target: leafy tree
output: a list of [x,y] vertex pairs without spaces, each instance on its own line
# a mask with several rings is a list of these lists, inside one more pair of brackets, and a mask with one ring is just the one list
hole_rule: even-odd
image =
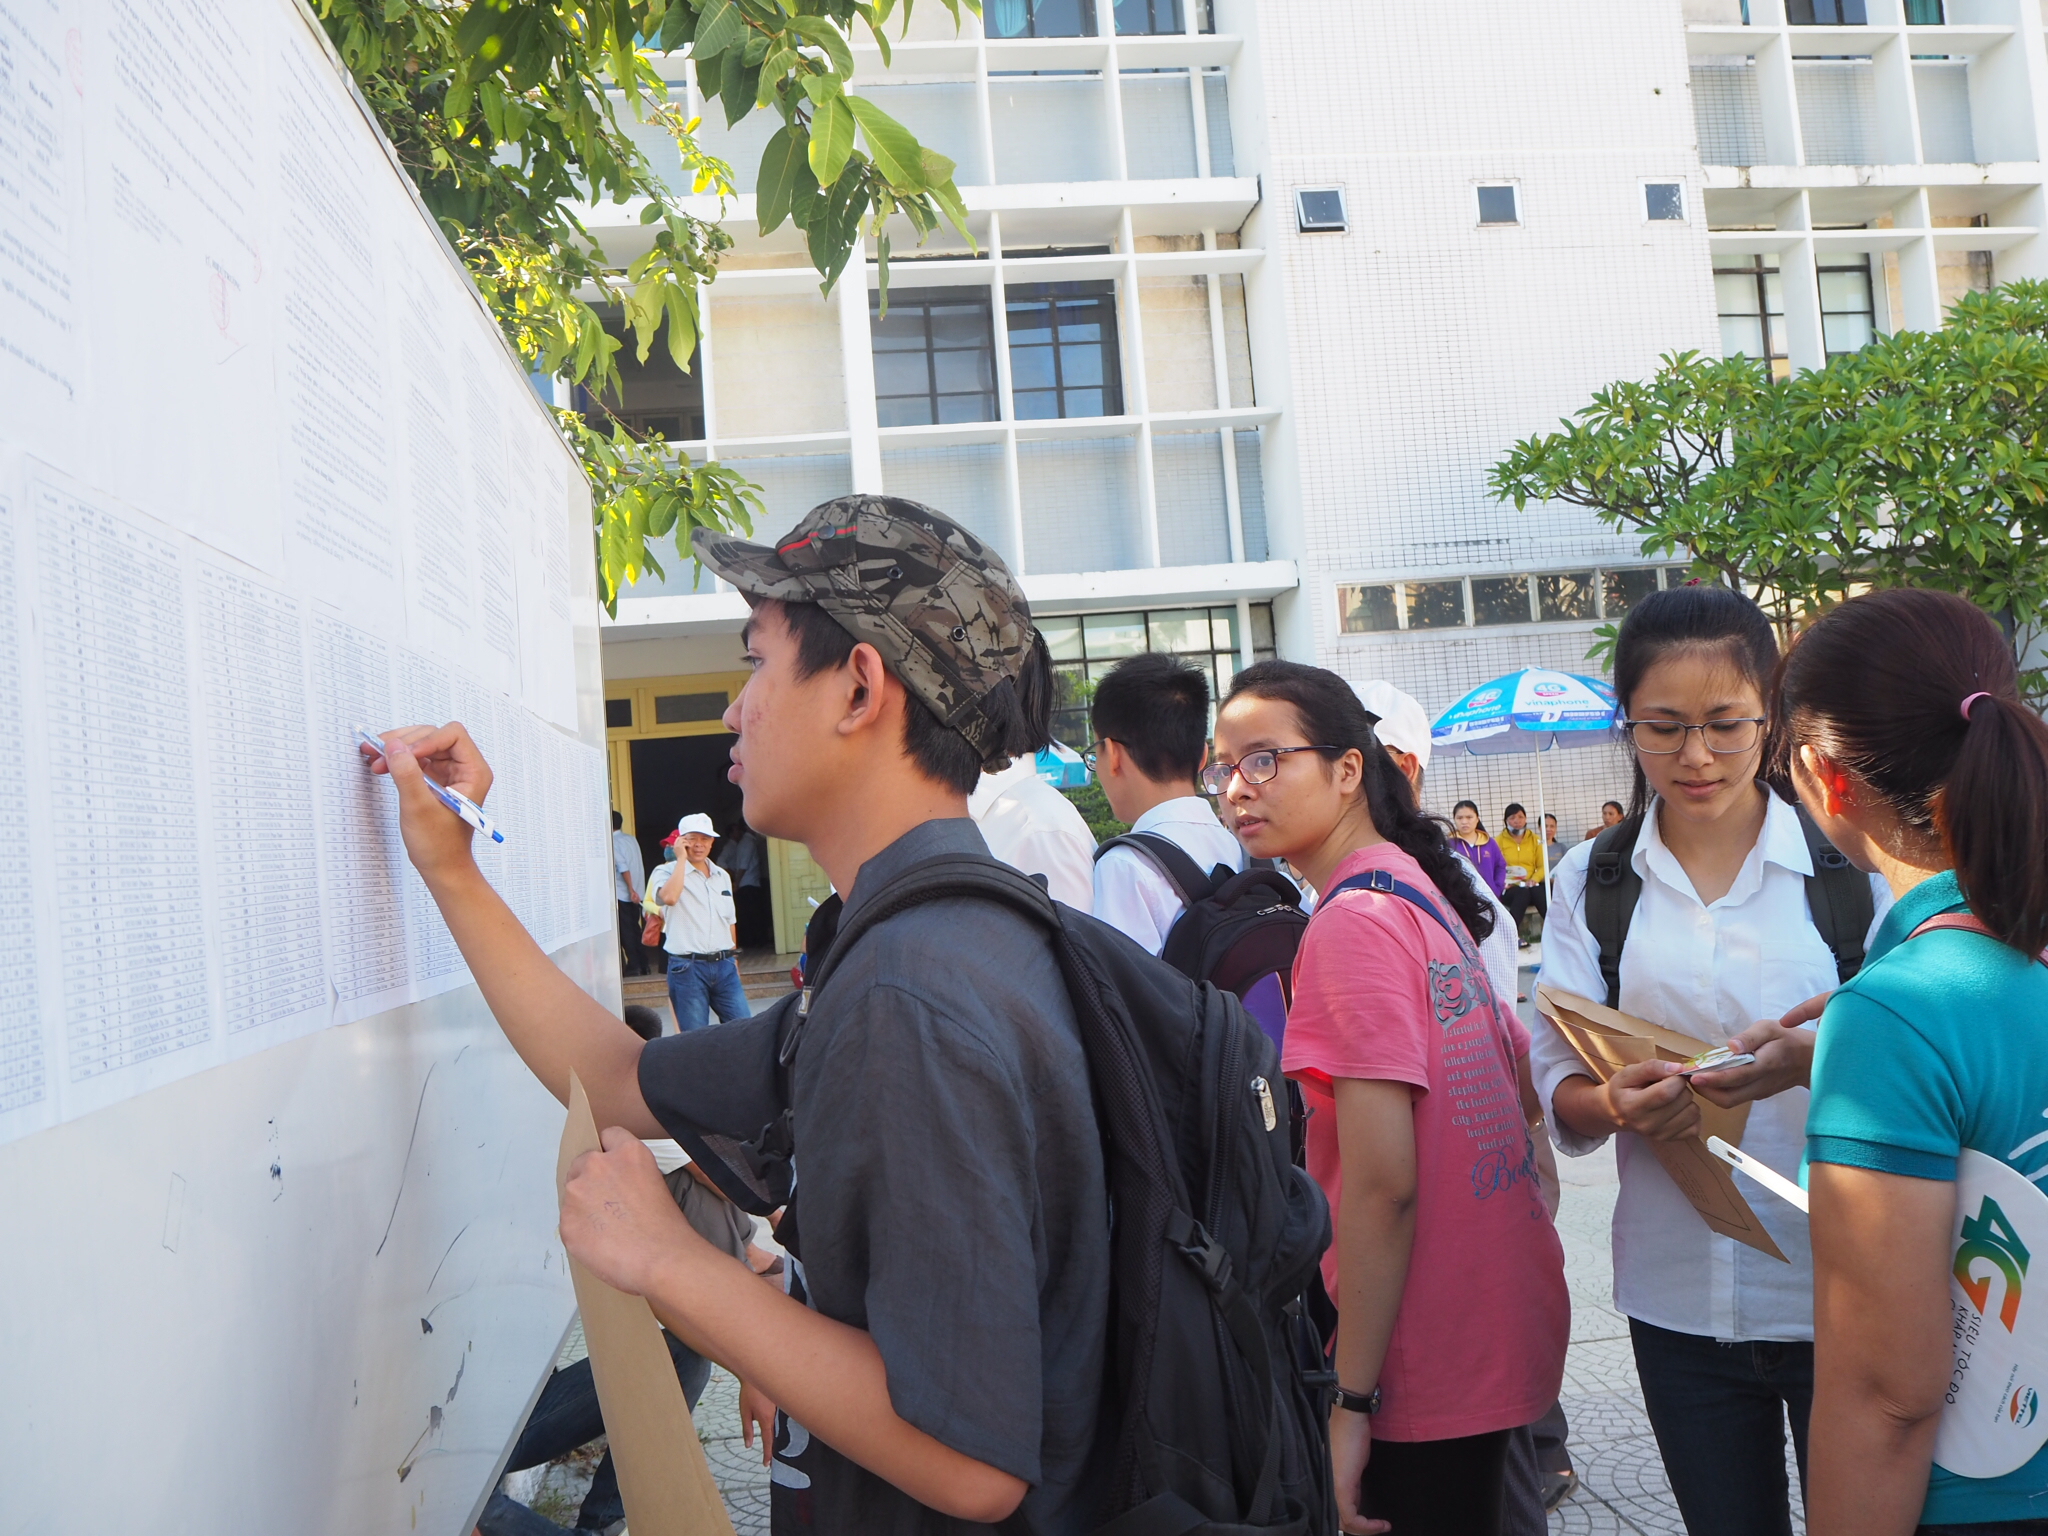
[[[2022,282],[1959,300],[1940,332],[1901,331],[1790,379],[1775,382],[1756,359],[1673,354],[1649,381],[1610,384],[1558,431],[1519,442],[1490,472],[1490,490],[1522,509],[1531,501],[1564,501],[1590,508],[1615,528],[1640,532],[1646,555],[1689,555],[1698,570],[1724,576],[1755,596],[1785,632],[1860,589],[1909,583],[1957,591],[2006,620],[2023,657],[2048,633],[2048,283]],[[2048,679],[2029,673],[2032,693],[2048,692]]]
[[[886,59],[897,0],[315,0],[322,22],[421,194],[491,305],[510,341],[536,369],[579,382],[601,404],[618,383],[618,338],[606,332],[597,305],[620,304],[642,363],[659,340],[686,371],[699,337],[701,292],[731,240],[718,226],[686,213],[668,180],[723,197],[734,192],[733,168],[702,151],[650,53],[689,51],[703,93],[732,124],[761,107],[783,117],[755,175],[761,233],[791,221],[801,230],[828,293],[866,231],[877,240],[886,302],[889,216],[903,213],[923,240],[943,218],[968,234],[952,161],[927,149],[871,101],[846,94],[855,63],[847,38],[860,23]],[[662,574],[654,543],[669,538],[684,557],[695,526],[747,530],[762,506],[757,491],[728,466],[698,463],[614,418],[607,432],[564,410],[557,415],[591,476],[597,561],[607,608],[644,569]],[[578,205],[638,200],[654,233],[651,249],[621,268],[576,214]],[[666,179],[626,132],[627,119],[666,128],[678,150],[679,169]],[[956,21],[979,0],[942,0]]]

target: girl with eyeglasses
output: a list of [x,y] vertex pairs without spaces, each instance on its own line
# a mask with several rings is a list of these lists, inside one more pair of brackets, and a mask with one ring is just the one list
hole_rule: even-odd
[[[1613,670],[1622,732],[1633,757],[1633,802],[1621,822],[1568,852],[1557,871],[1540,980],[1699,1040],[1702,1050],[1734,1041],[1757,1057],[1752,1065],[1682,1078],[1677,1062],[1638,1062],[1599,1084],[1554,1028],[1539,1024],[1532,1056],[1538,1093],[1557,1149],[1582,1157],[1614,1140],[1620,1187],[1613,1218],[1614,1306],[1628,1317],[1638,1379],[1674,1496],[1691,1536],[1788,1536],[1792,1525],[1783,1436],[1788,1416],[1803,1484],[1813,1383],[1812,1261],[1805,1219],[1746,1179],[1737,1180],[1785,1261],[1712,1232],[1657,1159],[1650,1144],[1699,1135],[1698,1093],[1725,1107],[1750,1104],[1741,1149],[1780,1170],[1796,1167],[1804,1140],[1813,1031],[1776,1023],[1838,983],[1838,958],[1813,920],[1820,865],[1796,807],[1762,782],[1771,674],[1779,652],[1769,622],[1752,601],[1722,586],[1700,584],[1653,594],[1630,611],[1618,633]],[[1859,941],[1888,897],[1846,868],[1829,874],[1822,900],[1853,884],[1847,926]]]
[[1570,1326],[1561,1248],[1539,1185],[1529,1129],[1528,1036],[1508,999],[1496,998],[1476,944],[1492,931],[1492,910],[1453,853],[1444,823],[1423,815],[1352,688],[1327,670],[1276,660],[1239,672],[1215,722],[1215,757],[1200,780],[1232,810],[1237,834],[1253,857],[1283,858],[1320,893],[1296,959],[1282,1068],[1300,1084],[1308,1108],[1306,1164],[1329,1198],[1336,1232],[1322,1274],[1339,1314],[1332,1348],[1339,1389],[1329,1428],[1339,1511],[1346,1532],[1398,1532],[1402,1536],[1491,1536],[1500,1531],[1508,1434],[1543,1417],[1556,1400]]
[[[2039,958],[2048,940],[2048,726],[2018,695],[2012,644],[1986,614],[1954,594],[1889,589],[1835,608],[1792,645],[1779,674],[1787,763],[1801,800],[1855,867],[1877,872],[1897,898],[1859,974],[1830,998],[1818,1030],[1806,1147],[1815,1269],[1816,1357],[1809,1528],[1816,1536],[1997,1535],[2048,1532],[2048,1463],[2032,1371],[2008,1378],[1995,1364],[2001,1342],[2038,1336],[2039,1245],[2036,1189],[2048,1178],[2048,973]],[[1989,1186],[1959,1201],[1959,1180],[1967,1173]],[[1936,1443],[1957,1416],[1967,1433]]]

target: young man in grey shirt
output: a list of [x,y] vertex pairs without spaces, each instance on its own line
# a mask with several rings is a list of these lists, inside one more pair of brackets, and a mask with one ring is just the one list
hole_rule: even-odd
[[[507,1036],[542,1082],[564,1099],[572,1069],[586,1086],[605,1144],[571,1170],[561,1229],[568,1250],[614,1286],[643,1295],[677,1336],[777,1404],[772,1528],[778,1532],[1086,1532],[1099,1524],[1104,1478],[1102,1402],[1111,1277],[1106,1182],[1082,1042],[1045,934],[1009,908],[976,901],[910,907],[869,930],[810,1002],[787,1078],[801,1217],[790,1295],[778,1295],[688,1228],[639,1137],[754,1139],[783,1112],[776,1046],[795,998],[721,1029],[644,1043],[553,967],[476,870],[467,829],[425,790],[422,769],[481,800],[491,773],[460,726],[387,733],[385,767],[398,783],[405,841]],[[926,507],[859,495],[819,506],[773,549],[698,533],[697,555],[755,604],[746,635],[752,678],[725,717],[749,825],[806,844],[854,913],[921,861],[986,851],[964,803],[978,775],[1026,745],[1028,703],[1052,679],[1019,587],[992,550]]]

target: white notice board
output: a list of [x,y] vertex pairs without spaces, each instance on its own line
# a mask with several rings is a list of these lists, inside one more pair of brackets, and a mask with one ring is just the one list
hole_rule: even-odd
[[[479,856],[530,932],[593,992],[618,998],[588,491],[572,455],[297,0],[0,0],[0,733],[14,761],[0,780],[0,1181],[14,1234],[0,1249],[0,1441],[45,1470],[25,1509],[78,1529],[462,1529],[569,1313],[547,1174],[561,1114],[511,1057],[398,840],[391,787],[363,772],[354,729],[463,719],[498,770],[490,807],[508,839]],[[195,1504],[160,1526],[164,1499]]]

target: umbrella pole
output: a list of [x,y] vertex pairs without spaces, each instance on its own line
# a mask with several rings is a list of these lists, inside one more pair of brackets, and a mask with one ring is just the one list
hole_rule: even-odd
[[1545,890],[1547,903],[1548,878],[1550,874],[1547,863],[1548,849],[1547,824],[1545,818],[1545,802],[1542,771],[1542,749],[1539,745],[1536,755],[1536,771],[1538,810],[1536,828],[1543,879],[1539,882]]

